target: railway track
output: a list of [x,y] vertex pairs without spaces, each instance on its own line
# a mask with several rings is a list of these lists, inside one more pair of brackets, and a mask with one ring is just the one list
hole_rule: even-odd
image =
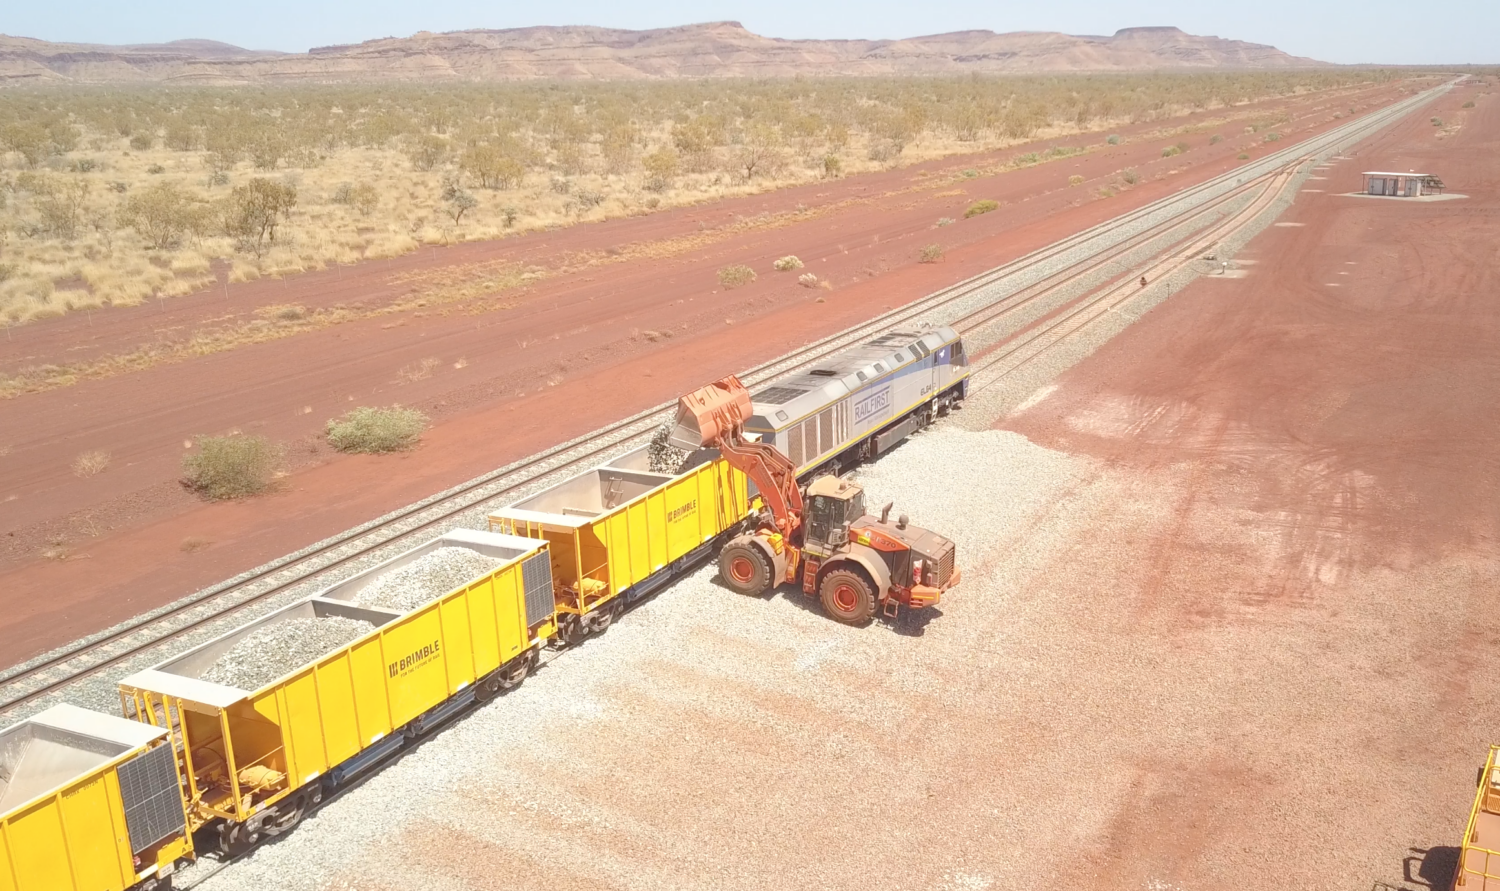
[[[971,359],[971,369],[975,382],[972,392],[980,392],[1002,381],[1097,320],[1120,307],[1140,293],[1133,275],[1128,280],[1111,282],[1102,288],[1073,301],[1017,335],[981,351]],[[1215,207],[1232,203],[1249,192],[1254,195],[1248,205],[1211,224],[1207,230],[1186,240],[1183,246],[1171,251],[1143,271],[1149,281],[1164,281],[1252,221],[1272,205],[1294,180],[1302,163],[1290,165],[1273,175],[1255,180],[1215,203]]]
[[[102,633],[0,674],[0,715],[23,708],[225,618],[264,603],[383,549],[428,531],[468,511],[593,464],[610,453],[643,444],[676,403],[655,406],[575,440],[484,475]],[[1157,241],[1170,246],[1190,242],[1204,225],[1210,233],[1196,240],[1209,243],[1228,231],[1224,207],[1261,188],[1251,207],[1280,191],[1271,185],[1289,179],[1297,166],[1361,140],[1429,100],[1436,92],[1430,90],[1215,178],[1091,228],[834,335],[813,342],[739,375],[752,388],[788,373],[813,366],[824,357],[891,327],[925,320],[953,325],[963,332],[999,325],[1088,277],[1108,274],[1108,265]],[[983,352],[978,370],[1009,373],[1129,298],[1117,287],[1059,308],[1043,309],[1044,321],[1022,329],[1017,340]],[[1256,214],[1229,213],[1236,227]],[[997,364],[1016,362],[1009,371]]]

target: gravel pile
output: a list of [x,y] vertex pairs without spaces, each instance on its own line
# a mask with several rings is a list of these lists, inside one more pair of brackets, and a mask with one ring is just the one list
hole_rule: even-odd
[[341,617],[293,618],[257,628],[235,644],[200,676],[205,681],[253,691],[373,630],[375,626],[368,621]]
[[407,565],[382,576],[359,591],[354,601],[362,606],[383,608],[407,612],[493,571],[504,562],[466,548],[449,546],[438,548]]
[[668,440],[675,425],[673,421],[669,421],[659,426],[653,435],[648,446],[649,465],[651,472],[673,474],[677,474],[689,453],[668,445]]

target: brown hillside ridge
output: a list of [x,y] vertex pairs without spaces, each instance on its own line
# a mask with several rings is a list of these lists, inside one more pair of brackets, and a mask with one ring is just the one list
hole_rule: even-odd
[[637,78],[916,75],[1233,68],[1256,69],[1321,66],[1325,63],[1286,54],[1274,47],[1209,36],[1190,35],[1174,27],[1126,28],[1108,37],[1039,32],[998,33],[974,30],[896,40],[787,40],[756,35],[734,21],[638,31],[576,26],[418,33],[408,38],[384,38],[353,45],[322,47],[300,54],[252,51],[210,41],[188,40],[158,45],[118,46],[64,44],[0,35],[0,82],[162,82],[185,83],[406,81],[413,80],[481,81],[542,78],[617,79]]

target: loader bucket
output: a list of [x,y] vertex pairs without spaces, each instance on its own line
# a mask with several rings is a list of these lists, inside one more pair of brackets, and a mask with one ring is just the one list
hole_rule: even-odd
[[675,425],[668,439],[668,444],[684,452],[712,445],[751,416],[752,410],[750,394],[734,375],[721,380],[680,397]]

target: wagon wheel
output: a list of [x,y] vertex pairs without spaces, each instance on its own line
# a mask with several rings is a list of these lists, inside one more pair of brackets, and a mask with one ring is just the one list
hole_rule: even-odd
[[860,573],[846,569],[837,569],[827,573],[820,585],[820,599],[825,610],[833,619],[847,624],[856,625],[866,623],[874,613],[875,595],[873,587]]
[[476,700],[485,702],[494,698],[504,686],[504,680],[503,675],[505,670],[502,668],[485,677],[476,685],[475,694]]
[[590,619],[591,632],[595,634],[602,634],[610,627],[623,610],[623,601],[617,598],[606,607],[593,613]]
[[301,793],[294,796],[282,805],[277,807],[276,815],[272,818],[274,822],[274,834],[279,834],[295,827],[304,817],[308,809],[308,799],[306,793]]
[[577,615],[569,613],[561,616],[558,623],[557,639],[565,646],[576,644],[588,635],[591,629],[591,624],[583,621]]
[[236,858],[250,851],[260,841],[261,835],[259,831],[250,831],[245,823],[238,823],[230,825],[221,837],[221,848],[226,855],[231,858]]
[[517,660],[509,666],[501,669],[495,676],[499,688],[509,690],[514,688],[521,684],[529,673],[531,662],[530,658],[524,657]]
[[725,584],[737,593],[749,596],[758,596],[771,585],[771,567],[763,551],[749,541],[732,541],[721,551],[719,559],[720,572]]

